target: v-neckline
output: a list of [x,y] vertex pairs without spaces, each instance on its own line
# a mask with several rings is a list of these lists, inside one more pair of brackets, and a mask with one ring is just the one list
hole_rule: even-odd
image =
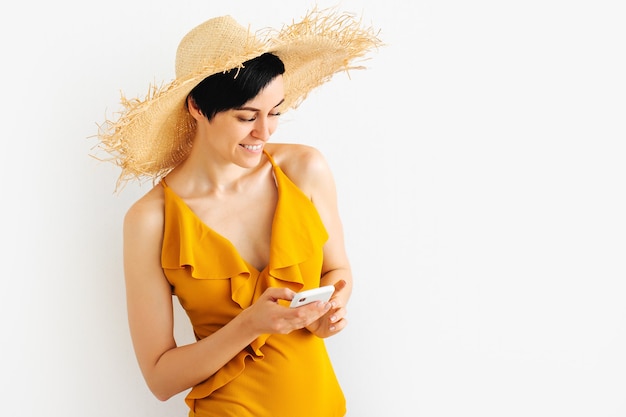
[[[182,197],[181,197],[166,183],[166,178],[162,178],[161,181],[163,188],[167,190],[181,203],[185,210],[189,211],[195,220],[205,229],[228,245],[231,249],[246,265],[250,270],[259,274],[269,268],[270,260],[268,257],[268,263],[261,269],[259,269],[243,257],[238,249],[230,239],[218,232],[202,220],[189,206]],[[266,150],[262,151],[268,159],[272,167],[272,174],[277,191],[279,190],[279,183],[277,177],[277,167],[272,157],[268,154]],[[272,229],[273,229],[276,213],[278,207],[281,193],[277,192],[277,198],[276,205],[272,218]],[[271,255],[271,251],[273,236],[270,234],[270,257]]]

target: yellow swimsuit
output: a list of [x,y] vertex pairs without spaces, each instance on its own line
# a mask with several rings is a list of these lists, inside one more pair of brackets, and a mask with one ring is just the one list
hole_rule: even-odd
[[[178,196],[161,180],[165,197],[165,221],[162,254],[162,266],[175,294],[189,317],[198,340],[211,335],[256,300],[269,287],[288,287],[296,291],[319,287],[323,255],[322,248],[329,236],[313,204],[282,171],[268,153],[278,188],[278,199],[273,221],[269,265],[259,272],[241,257],[231,242],[204,224]],[[258,338],[208,379],[192,388],[185,400],[190,408],[189,417],[340,417],[346,414],[345,399],[328,356],[324,341],[302,328],[287,335],[264,335]]]

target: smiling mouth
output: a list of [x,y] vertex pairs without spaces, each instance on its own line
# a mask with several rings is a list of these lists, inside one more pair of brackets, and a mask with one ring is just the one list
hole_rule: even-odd
[[262,145],[249,145],[241,144],[240,146],[244,147],[246,149],[253,151],[257,151],[261,149],[262,147]]

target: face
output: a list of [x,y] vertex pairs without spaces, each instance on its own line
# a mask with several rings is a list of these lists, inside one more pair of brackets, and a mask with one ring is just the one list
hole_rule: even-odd
[[282,76],[278,76],[267,85],[259,94],[239,108],[217,113],[210,122],[205,118],[199,121],[202,125],[201,129],[206,133],[206,139],[213,155],[218,156],[225,160],[246,168],[254,167],[259,163],[264,146],[277,128],[280,113],[278,109],[284,100],[284,89]]

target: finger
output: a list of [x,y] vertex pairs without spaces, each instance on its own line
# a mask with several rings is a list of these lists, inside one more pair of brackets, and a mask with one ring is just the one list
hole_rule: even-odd
[[344,280],[340,280],[335,283],[334,282],[335,292],[342,290],[347,284],[348,283]]
[[331,311],[328,318],[330,323],[334,323],[338,322],[343,319],[346,315],[346,309],[342,308],[338,308],[338,309]]
[[330,323],[328,329],[331,333],[336,333],[342,330],[346,327],[347,323],[347,318],[343,318],[338,321],[334,323]]
[[274,301],[281,300],[286,300],[288,301],[292,299],[295,293],[294,291],[288,288],[284,287],[268,287],[265,292],[270,300]]

